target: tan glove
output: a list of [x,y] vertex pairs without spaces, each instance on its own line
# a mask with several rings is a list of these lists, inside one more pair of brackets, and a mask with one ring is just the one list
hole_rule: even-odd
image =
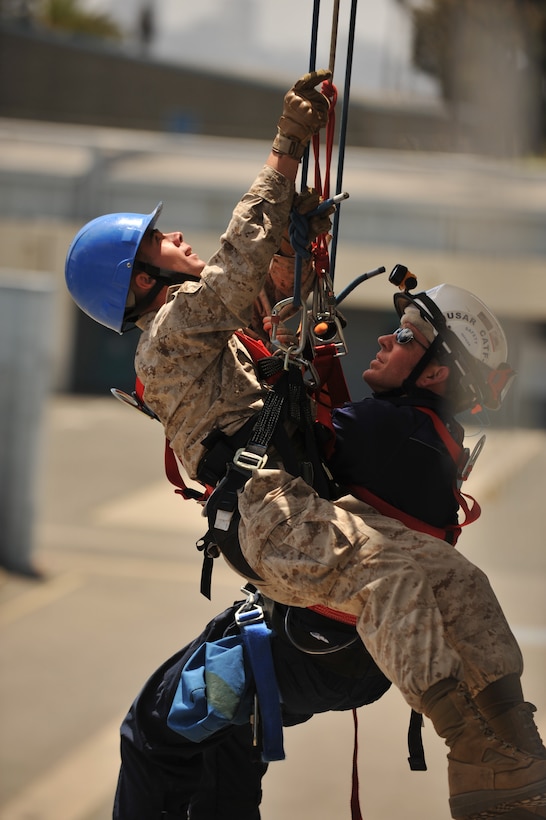
[[[329,234],[332,224],[330,217],[335,211],[335,205],[333,204],[324,211],[309,218],[295,219],[292,213],[289,224],[283,233],[281,240],[279,251],[283,256],[294,256],[296,251],[306,256],[303,250],[309,247],[318,235]],[[304,217],[319,206],[322,200],[317,191],[308,187],[305,191],[295,195],[293,205],[293,210]]]
[[[308,239],[310,243],[319,235],[329,233],[332,226],[331,216],[336,210],[335,205],[331,204],[329,208],[322,212],[311,217],[308,221]],[[295,196],[293,207],[300,214],[305,215],[316,209],[322,201],[322,199],[316,190],[311,188],[308,188]]]
[[316,90],[315,86],[331,78],[331,71],[322,69],[305,75],[285,94],[283,112],[278,122],[278,132],[273,144],[273,149],[275,153],[288,155],[298,160],[303,156],[306,147],[311,137],[325,126],[328,118],[329,102],[326,97]]

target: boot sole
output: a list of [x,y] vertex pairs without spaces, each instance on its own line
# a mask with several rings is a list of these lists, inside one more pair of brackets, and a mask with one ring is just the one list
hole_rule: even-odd
[[[540,816],[534,813],[533,808],[533,804],[531,804],[526,807],[516,808],[510,808],[507,812],[502,815],[502,820],[539,820]],[[531,809],[531,812],[525,809]],[[542,814],[542,818],[546,815]]]
[[451,798],[449,802],[452,816],[456,820],[488,820],[488,818],[501,816],[513,809],[520,807],[530,808],[546,805],[546,780],[543,780],[518,789],[481,791],[461,794]]

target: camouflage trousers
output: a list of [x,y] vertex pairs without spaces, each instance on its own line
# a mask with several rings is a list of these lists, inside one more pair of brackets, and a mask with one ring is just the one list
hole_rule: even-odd
[[450,676],[465,681],[474,696],[494,681],[508,674],[522,672],[522,655],[485,574],[457,551],[439,539],[411,530],[396,520],[380,515],[371,507],[348,495],[332,503],[321,498],[302,480],[279,470],[258,470],[246,484],[238,502],[241,515],[239,534],[244,557],[263,580],[259,585],[264,594],[280,602],[302,607],[321,604],[356,616],[359,635],[378,666],[399,689],[410,706],[420,712],[422,695],[435,683]]

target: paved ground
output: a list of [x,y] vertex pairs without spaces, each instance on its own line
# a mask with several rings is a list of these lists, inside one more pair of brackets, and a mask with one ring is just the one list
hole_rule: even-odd
[[[1,820],[108,820],[117,771],[117,731],[120,719],[140,685],[156,665],[199,631],[207,619],[238,596],[238,580],[221,565],[216,568],[212,604],[200,597],[197,586],[199,558],[193,544],[204,528],[198,508],[175,497],[162,473],[162,435],[159,425],[109,399],[54,397],[47,407],[45,453],[41,463],[35,561],[46,573],[43,581],[0,575],[1,674],[0,685]],[[490,433],[488,444],[467,488],[482,501],[483,516],[462,538],[461,549],[488,573],[526,654],[524,685],[527,697],[541,706],[539,725],[546,736],[546,602],[544,594],[546,563],[542,534],[546,433],[530,432]],[[444,748],[428,725],[424,733],[429,772],[410,774],[406,761],[407,708],[395,691],[374,706],[359,710],[360,790],[365,820],[448,820]],[[287,761],[272,765],[266,781],[263,820],[349,818],[353,718],[346,713],[322,716],[286,732]]]

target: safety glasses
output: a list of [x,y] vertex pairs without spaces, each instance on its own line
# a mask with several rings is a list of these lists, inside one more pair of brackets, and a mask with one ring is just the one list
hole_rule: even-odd
[[411,329],[407,327],[400,327],[394,331],[393,334],[397,343],[401,345],[405,345],[413,341],[414,341],[425,350],[429,349],[417,339]]

